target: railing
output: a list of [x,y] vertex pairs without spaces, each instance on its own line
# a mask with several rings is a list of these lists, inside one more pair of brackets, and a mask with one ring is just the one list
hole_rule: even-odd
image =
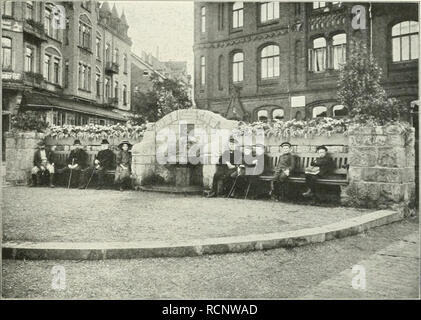
[[119,72],[119,64],[114,62],[107,62],[105,67],[105,71],[108,73],[114,73],[118,74]]
[[44,26],[45,25],[41,23],[30,19],[29,20],[25,20],[23,24],[23,31],[42,41],[46,41],[47,39],[45,33]]

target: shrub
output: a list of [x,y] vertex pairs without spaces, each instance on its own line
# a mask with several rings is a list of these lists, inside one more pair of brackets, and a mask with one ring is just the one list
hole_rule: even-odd
[[48,126],[48,124],[46,121],[45,115],[39,112],[33,111],[26,111],[22,112],[19,112],[11,118],[12,129],[19,131],[29,131],[44,132]]

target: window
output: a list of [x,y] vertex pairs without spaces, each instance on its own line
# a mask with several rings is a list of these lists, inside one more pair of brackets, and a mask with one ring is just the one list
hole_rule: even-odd
[[44,57],[44,77],[47,81],[51,81],[51,75],[50,68],[51,56],[46,54]]
[[324,106],[317,106],[313,108],[312,112],[312,116],[313,118],[326,117],[327,115],[327,108]]
[[118,101],[119,96],[118,87],[118,81],[115,81],[114,84],[114,99],[115,97]]
[[101,74],[97,73],[96,76],[96,96],[99,97],[101,96]]
[[336,35],[332,37],[333,62],[333,69],[338,70],[346,61],[346,35],[345,33],[341,33]]
[[126,105],[127,105],[127,86],[125,85],[123,85],[123,104]]
[[100,59],[101,58],[100,54],[101,50],[101,40],[98,36],[96,39],[96,55],[97,59]]
[[26,1],[25,12],[25,19],[28,20],[33,20],[34,13],[33,2],[34,1]]
[[51,36],[52,22],[52,13],[51,8],[47,7],[45,8],[44,23],[44,27],[45,33],[49,36]]
[[11,1],[4,1],[2,4],[2,15],[7,16],[13,16],[13,2]]
[[111,84],[110,79],[106,78],[105,79],[105,96],[106,98],[110,98],[111,96]]
[[400,62],[405,61],[414,60],[419,58],[418,29],[418,21],[405,21],[392,26],[392,62]]
[[91,67],[82,63],[79,63],[79,68],[78,73],[79,71],[78,78],[78,88],[82,90],[90,91],[91,89]]
[[218,88],[219,90],[223,90],[222,78],[223,66],[223,57],[221,54],[218,59]]
[[270,21],[277,19],[279,19],[279,2],[266,2],[260,4],[260,22],[264,23]]
[[206,64],[205,57],[203,56],[201,56],[200,61],[200,82],[202,86],[205,85],[206,81]]
[[127,73],[128,71],[128,61],[127,54],[124,53],[123,56],[123,67],[124,73]]
[[51,31],[52,36],[54,39],[59,40],[59,28],[55,27],[60,25],[60,16],[56,14],[57,15],[53,15],[53,19],[54,23],[51,27],[52,27],[52,33]]
[[268,45],[261,50],[261,78],[264,79],[279,77],[280,70],[279,69],[279,47],[275,45]]
[[85,23],[81,21],[79,21],[79,45],[84,48],[90,49],[91,47],[91,38],[92,28],[88,25]]
[[206,30],[206,7],[201,7],[201,29],[200,29],[203,34]]
[[111,54],[110,56],[111,52],[110,45],[108,42],[106,45],[105,55],[106,59],[106,61],[108,64],[111,60]]
[[345,106],[341,105],[334,105],[332,109],[333,117],[343,117],[348,115],[348,110]]
[[118,65],[119,59],[119,52],[118,48],[115,48],[114,51],[113,62],[117,63]]
[[69,85],[69,62],[67,61],[65,62],[64,77],[64,86],[66,89]]
[[321,8],[326,7],[326,2],[313,2],[313,9],[317,9]]
[[25,50],[25,64],[24,68],[26,72],[31,72],[35,71],[33,69],[34,63],[33,65],[34,59],[34,49],[31,47],[26,47]]
[[91,91],[91,67],[89,66],[86,67],[85,85],[85,90],[90,91]]
[[242,52],[238,52],[233,55],[232,68],[232,81],[235,82],[242,82],[243,80],[243,69],[244,55]]
[[272,119],[277,120],[283,120],[284,118],[284,110],[281,108],[273,110],[272,117]]
[[265,122],[267,122],[268,118],[268,111],[266,110],[259,110],[257,114],[258,121]]
[[224,3],[219,3],[218,6],[218,30],[223,30],[224,26]]
[[2,37],[2,69],[12,69],[12,41],[11,39],[6,37]]
[[241,2],[235,2],[232,6],[232,27],[233,29],[238,28],[242,28],[243,26],[243,3]]
[[309,49],[309,70],[315,72],[321,72],[325,71],[326,67],[326,42],[325,38],[321,37],[313,40],[313,49]]

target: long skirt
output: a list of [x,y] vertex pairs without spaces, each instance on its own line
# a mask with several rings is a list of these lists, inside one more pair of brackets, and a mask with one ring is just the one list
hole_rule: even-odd
[[124,169],[120,166],[117,166],[115,173],[115,176],[114,183],[121,183],[130,179],[130,170],[128,169]]

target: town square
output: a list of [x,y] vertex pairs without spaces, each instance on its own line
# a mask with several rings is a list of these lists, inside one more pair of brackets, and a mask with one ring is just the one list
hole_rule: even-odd
[[[69,2],[3,1],[2,8],[2,299],[296,299],[300,300],[353,299],[419,299],[419,194],[418,69],[419,47],[418,3],[289,2],[89,1]],[[199,317],[204,314],[259,314],[257,305],[209,305],[205,308],[171,305],[169,301],[161,314]]]

